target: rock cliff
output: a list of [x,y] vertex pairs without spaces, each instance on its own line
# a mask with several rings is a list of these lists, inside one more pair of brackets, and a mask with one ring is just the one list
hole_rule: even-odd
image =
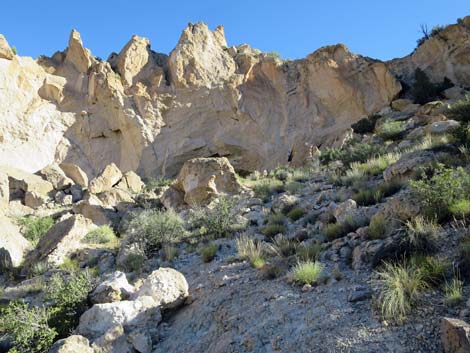
[[[288,162],[297,165],[304,163],[312,146],[331,144],[355,122],[389,104],[402,88],[396,76],[407,77],[415,66],[429,67],[434,77],[447,76],[458,83],[465,84],[470,80],[462,71],[466,66],[463,54],[470,49],[468,18],[448,28],[447,50],[439,38],[432,38],[409,57],[388,63],[353,54],[342,44],[321,48],[302,60],[284,61],[244,45],[227,47],[223,26],[211,31],[204,23],[190,24],[183,32],[174,50],[168,55],[153,52],[148,39],[134,35],[120,52],[111,54],[107,61],[96,58],[84,46],[79,33],[72,30],[67,49],[50,57],[41,57],[36,60],[14,55],[3,36],[0,41],[0,91],[5,92],[0,95],[0,163],[34,172],[53,162],[77,164],[92,178],[109,163],[114,163],[123,171],[135,171],[142,176],[175,175],[186,160],[197,157],[226,156],[238,171],[269,169]],[[423,64],[431,50],[435,64]],[[458,46],[458,52],[451,50],[450,46]],[[446,60],[453,53],[454,60]]]

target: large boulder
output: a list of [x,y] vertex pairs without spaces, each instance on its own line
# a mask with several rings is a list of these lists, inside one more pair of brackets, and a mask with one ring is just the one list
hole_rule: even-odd
[[182,304],[188,296],[188,292],[189,286],[184,276],[179,272],[171,268],[159,268],[159,269],[151,273],[146,279],[138,290],[133,294],[133,298],[138,298],[144,296],[150,296],[163,309],[174,308]]
[[27,264],[31,265],[38,262],[43,261],[53,266],[58,266],[62,264],[64,260],[68,258],[70,254],[77,250],[82,246],[81,241],[89,231],[95,227],[90,220],[81,215],[72,215],[58,221],[54,226],[52,226],[48,231],[40,240],[33,252],[28,257]]
[[199,205],[208,203],[215,196],[222,194],[231,194],[239,192],[242,186],[238,183],[234,169],[227,158],[196,158],[188,161],[183,165],[175,182],[171,187],[183,193],[185,202],[190,205]]
[[70,187],[74,183],[72,179],[68,178],[58,164],[54,163],[40,170],[38,174],[51,183],[56,190],[63,190]]
[[435,161],[437,156],[436,153],[429,151],[418,151],[402,155],[400,159],[396,162],[391,164],[384,170],[383,175],[385,181],[390,181],[393,179],[403,179],[408,178],[415,173],[419,172],[419,167],[424,167],[425,165]]
[[72,179],[75,183],[79,185],[83,188],[89,187],[88,186],[88,178],[86,173],[78,166],[74,164],[68,163],[61,163],[60,167],[68,178]]
[[10,269],[21,265],[27,252],[32,249],[30,243],[22,236],[19,227],[8,218],[0,214],[0,228],[1,232],[0,241],[0,271],[6,269]]
[[75,214],[80,214],[87,218],[92,220],[93,223],[100,226],[103,225],[114,225],[118,223],[120,216],[112,206],[106,206],[100,199],[97,195],[91,194],[87,192],[82,200],[74,204],[72,209]]
[[95,353],[95,351],[90,347],[88,339],[82,336],[78,335],[73,335],[63,339],[56,341],[48,353]]
[[120,181],[123,176],[122,173],[114,163],[110,163],[112,164],[107,165],[100,174],[89,182],[89,188],[88,188],[91,193],[97,194],[109,190]]
[[134,172],[133,171],[129,171],[124,173],[122,178],[121,181],[115,186],[118,188],[131,191],[131,192],[138,193],[142,191],[145,185],[142,181],[140,177]]
[[54,188],[52,184],[39,176],[27,172],[19,169],[7,166],[0,166],[0,171],[8,176],[9,182],[10,195],[14,198],[23,198],[26,192],[32,192],[43,197],[47,197]]
[[444,350],[445,353],[470,353],[470,325],[463,321],[458,319],[446,317],[442,319],[441,330],[441,339]]
[[133,292],[134,294],[135,288],[128,283],[126,276],[123,272],[117,271],[112,274],[104,281],[97,286],[90,295],[90,299],[93,304],[111,303],[112,302],[120,301],[124,299],[128,299]]

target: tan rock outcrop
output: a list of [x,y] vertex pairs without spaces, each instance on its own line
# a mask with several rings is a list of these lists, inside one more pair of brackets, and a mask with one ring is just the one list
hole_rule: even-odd
[[142,191],[145,185],[137,174],[132,171],[127,171],[129,172],[124,173],[123,177],[116,187],[119,188],[126,190],[130,190],[131,192],[138,193]]
[[79,32],[73,29],[69,38],[69,45],[66,53],[65,62],[73,65],[78,72],[82,73],[86,73],[91,66],[96,60],[92,56],[89,50],[83,47],[82,39]]
[[0,59],[5,59],[9,60],[13,59],[14,55],[14,54],[7,41],[4,36],[0,34]]
[[437,82],[442,82],[446,76],[454,83],[465,87],[470,85],[470,16],[463,18],[458,24],[448,26],[438,33],[427,40],[421,45],[411,54],[403,58],[391,60],[387,63],[393,73],[406,82],[412,82],[416,68],[419,68],[426,72],[432,81]]
[[81,241],[85,236],[94,226],[90,220],[81,215],[73,215],[59,221],[53,226],[47,232],[40,240],[33,252],[28,256],[27,265],[31,265],[40,261],[44,261],[51,265],[56,266],[61,265],[66,258],[73,252],[81,247]]
[[5,268],[9,269],[11,268],[20,266],[23,261],[24,257],[29,250],[31,250],[31,245],[21,234],[18,226],[8,218],[0,214],[0,227],[1,231],[0,242],[0,269]]
[[7,208],[9,203],[10,196],[9,185],[8,175],[5,173],[0,171],[0,208]]
[[0,166],[0,171],[8,176],[9,184],[10,194],[20,198],[27,192],[34,193],[42,197],[46,198],[49,194],[54,188],[52,184],[38,176],[16,168],[5,166]]
[[74,164],[65,163],[61,163],[60,167],[68,178],[70,178],[75,183],[79,185],[84,188],[88,188],[88,177],[86,173],[78,166]]
[[122,173],[117,166],[113,162],[103,169],[103,171],[95,178],[89,182],[89,192],[96,194],[106,191],[108,191],[121,180],[123,176]]
[[441,337],[443,348],[445,353],[470,353],[470,325],[464,321],[457,319],[444,317],[442,320],[441,329]]
[[68,178],[58,164],[54,163],[40,170],[38,174],[51,183],[56,190],[63,190],[69,187],[74,183],[72,179]]
[[171,187],[172,188],[183,193],[185,202],[190,205],[200,205],[209,202],[211,198],[220,194],[232,194],[241,191],[241,186],[237,181],[235,172],[227,158],[196,158],[188,161],[184,164],[175,182]]

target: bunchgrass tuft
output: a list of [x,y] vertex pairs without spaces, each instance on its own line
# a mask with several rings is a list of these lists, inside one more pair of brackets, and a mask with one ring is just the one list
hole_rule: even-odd
[[299,261],[292,270],[292,274],[295,281],[301,284],[307,284],[311,285],[316,283],[320,277],[324,268],[324,267],[320,262],[316,261]]
[[203,247],[200,252],[203,260],[203,262],[207,263],[212,261],[215,257],[219,247],[215,244],[210,244]]

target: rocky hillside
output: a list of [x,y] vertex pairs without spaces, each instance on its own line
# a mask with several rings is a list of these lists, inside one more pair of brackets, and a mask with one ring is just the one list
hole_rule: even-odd
[[0,163],[35,173],[52,162],[77,164],[90,176],[96,176],[107,164],[114,163],[123,171],[133,171],[142,176],[175,176],[185,161],[195,157],[226,156],[237,170],[244,173],[271,168],[289,161],[299,166],[306,161],[311,146],[330,145],[354,122],[385,107],[399,94],[402,87],[399,81],[409,84],[417,67],[427,71],[436,83],[447,77],[456,85],[470,86],[468,51],[470,47],[470,18],[465,18],[427,41],[409,57],[385,63],[351,53],[344,45],[323,47],[301,60],[283,60],[244,45],[227,47],[223,26],[211,32],[204,23],[191,24],[184,30],[176,47],[169,55],[154,53],[147,38],[133,36],[118,54],[112,53],[106,62],[94,56],[84,46],[79,33],[72,30],[67,49],[50,57],[41,57],[35,60],[13,54],[4,38],[0,36],[0,113],[1,118]]
[[263,54],[247,46],[227,47],[222,27],[212,32],[203,24],[189,25],[170,56],[151,52],[148,40],[136,36],[119,52],[103,62],[84,48],[78,32],[73,31],[66,51],[36,60],[17,56],[0,35],[0,108],[2,131],[0,162],[0,353],[319,352],[429,352],[470,353],[470,227],[470,54],[470,16],[449,27],[434,29],[409,57],[382,63],[353,54],[341,45],[320,49],[301,61],[283,61],[271,54]]

